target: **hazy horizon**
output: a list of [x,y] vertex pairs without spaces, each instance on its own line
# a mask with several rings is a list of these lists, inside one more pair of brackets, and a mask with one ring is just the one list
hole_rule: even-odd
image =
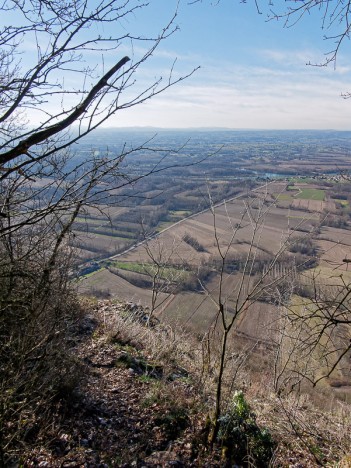
[[351,132],[351,128],[349,129],[325,128],[326,129],[310,128],[248,128],[212,126],[207,126],[179,127],[167,127],[147,125],[132,125],[128,126],[102,126],[94,131],[107,130],[141,130],[182,131],[233,131],[262,132],[271,132],[269,131],[278,132]]

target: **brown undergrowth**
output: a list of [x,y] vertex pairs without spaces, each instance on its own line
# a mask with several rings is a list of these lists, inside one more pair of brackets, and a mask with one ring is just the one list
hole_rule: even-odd
[[[141,308],[101,301],[85,307],[91,309],[80,325],[75,342],[75,358],[83,372],[78,387],[70,389],[53,403],[53,411],[45,426],[24,443],[21,459],[17,461],[17,466],[60,467],[163,467],[170,466],[199,467],[234,466],[223,457],[223,442],[219,441],[210,452],[207,447],[207,417],[213,409],[211,374],[204,378],[201,348],[197,340],[156,322],[150,327],[145,326],[145,318]],[[267,374],[252,376],[246,368],[238,380],[259,427],[267,427],[275,443],[275,451],[270,464],[254,464],[249,448],[243,462],[236,466],[266,466],[279,467],[350,466],[348,456],[351,452],[349,406],[336,401],[327,410],[316,409],[311,400],[303,396],[278,397],[273,393]],[[232,391],[239,389],[237,384]]]

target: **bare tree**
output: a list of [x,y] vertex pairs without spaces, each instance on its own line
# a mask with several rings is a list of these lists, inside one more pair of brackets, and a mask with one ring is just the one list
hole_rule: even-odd
[[[144,89],[137,89],[133,94],[130,89],[136,82],[136,73],[139,67],[150,58],[159,44],[176,30],[174,15],[164,29],[154,37],[135,36],[125,31],[123,23],[148,4],[127,0],[122,3],[115,1],[102,1],[97,4],[88,0],[82,0],[73,4],[69,2],[47,2],[40,0],[23,0],[19,2],[6,1],[1,8],[3,18],[15,16],[19,26],[4,25],[0,32],[0,43],[2,47],[0,66],[1,73],[0,102],[1,114],[0,119],[2,139],[0,149],[0,164],[12,163],[2,175],[2,179],[12,172],[22,170],[72,144],[96,128],[118,111],[131,107],[147,100],[184,78],[173,78],[171,73],[165,82],[160,78],[152,82]],[[138,42],[151,45],[148,50],[132,60],[128,56],[121,57],[105,71],[105,62],[111,62],[123,45],[132,51]],[[29,42],[35,50],[26,69],[20,56]],[[117,35],[104,35],[100,32],[112,24]],[[71,136],[61,133],[75,122],[77,129]],[[24,124],[30,110],[35,119],[30,126]],[[99,55],[105,57],[99,62],[91,64],[92,57]],[[89,87],[90,80],[96,83]]]
[[[250,194],[244,201],[244,207],[240,220],[232,220],[228,207],[224,204],[221,209],[225,209],[230,235],[223,238],[217,225],[217,207],[211,202],[215,243],[218,256],[215,266],[218,285],[216,289],[211,291],[203,283],[203,288],[217,310],[211,328],[214,339],[218,340],[218,334],[221,341],[217,362],[214,412],[212,418],[212,426],[209,437],[209,442],[212,446],[217,438],[223,413],[223,406],[230,396],[226,391],[226,398],[222,398],[226,387],[224,382],[229,381],[229,392],[236,386],[232,376],[227,373],[234,355],[230,350],[237,334],[241,335],[238,327],[240,320],[252,313],[254,305],[262,301],[274,304],[280,302],[285,291],[284,302],[291,296],[285,283],[290,282],[296,273],[296,268],[300,266],[292,259],[287,263],[286,252],[293,238],[295,230],[289,230],[282,234],[280,245],[276,249],[275,253],[262,260],[261,240],[266,227],[266,219],[275,202],[267,202],[268,196]],[[248,249],[242,258],[232,254],[239,233],[244,229],[247,236]],[[236,357],[235,361],[237,366],[241,366],[244,359]],[[250,348],[254,350],[260,340],[256,340]]]
[[[337,57],[341,48],[349,37],[350,31],[350,1],[310,0],[303,0],[298,2],[292,1],[285,2],[282,7],[279,2],[274,2],[269,4],[270,9],[269,16],[270,19],[283,19],[285,27],[292,27],[306,16],[314,15],[319,17],[316,21],[320,21],[320,26],[323,32],[325,40],[332,44],[331,49],[326,52],[324,61],[313,65],[322,66],[326,66],[331,63],[336,64]],[[256,2],[259,12],[261,6],[260,2]]]
[[[291,28],[306,17],[314,16],[316,23],[320,25],[322,36],[326,43],[330,44],[330,48],[326,50],[324,59],[318,62],[309,62],[308,65],[317,66],[327,66],[331,64],[335,66],[339,53],[343,47],[347,47],[347,43],[350,36],[351,26],[351,2],[348,0],[302,0],[298,1],[294,0],[283,1],[275,0],[264,1],[260,0],[253,0],[257,13],[268,21],[281,20],[285,28]],[[204,3],[204,0],[189,0],[188,4]],[[346,93],[341,96],[346,98],[350,97],[350,93]],[[222,0],[217,0],[214,5],[220,4]],[[245,0],[240,2],[244,4],[249,3]]]
[[[35,423],[35,418],[43,415],[51,398],[60,391],[71,374],[67,369],[74,368],[69,356],[69,335],[74,327],[79,307],[69,281],[71,267],[69,239],[74,221],[84,207],[105,202],[112,189],[114,193],[148,174],[127,174],[122,164],[127,156],[140,149],[150,149],[150,141],[137,146],[125,146],[113,155],[108,149],[102,154],[92,153],[83,158],[74,152],[75,144],[115,114],[150,99],[186,77],[176,77],[173,64],[167,77],[156,78],[141,88],[138,82],[138,71],[162,42],[177,29],[175,23],[176,13],[171,15],[168,24],[153,37],[133,34],[125,30],[125,24],[149,4],[131,0],[101,0],[55,1],[35,0],[5,1],[0,4],[0,283],[0,366],[1,370],[0,425],[0,463],[5,466],[18,450],[22,439]],[[148,172],[163,170],[157,163]],[[160,151],[160,160],[165,158],[167,151]]]
[[284,346],[290,348],[288,352],[283,353],[285,357],[284,366],[285,372],[280,373],[289,381],[289,388],[293,389],[304,381],[308,381],[315,387],[320,381],[330,378],[332,384],[349,380],[349,364],[351,345],[350,339],[351,335],[351,304],[350,300],[351,290],[350,282],[341,274],[331,278],[320,278],[318,271],[314,274],[308,276],[305,280],[309,285],[309,296],[297,298],[289,304],[285,304],[283,312],[286,322],[284,329],[285,341]]
[[151,279],[151,301],[148,322],[151,320],[156,312],[161,310],[167,301],[175,294],[179,284],[184,276],[188,273],[182,268],[176,265],[172,261],[177,254],[180,245],[174,240],[172,245],[165,245],[157,235],[154,239],[148,240],[147,237],[143,246],[149,259],[149,262],[144,262],[143,267],[144,271]]
[[[68,149],[115,114],[149,99],[185,78],[173,78],[173,67],[167,80],[161,77],[151,82],[143,89],[138,86],[137,77],[138,69],[149,59],[161,42],[176,30],[174,14],[163,30],[154,37],[135,36],[125,31],[123,23],[148,5],[132,0],[121,3],[114,0],[96,3],[89,0],[74,2],[45,2],[41,0],[23,0],[19,2],[6,1],[1,7],[2,18],[15,17],[17,26],[4,24],[0,31],[0,43],[2,47],[0,61],[0,181],[6,181],[10,176],[17,177],[16,193],[26,188],[29,182],[51,178],[49,187],[42,184],[35,189],[41,199],[48,187],[52,196],[49,206],[24,211],[28,223],[32,224],[54,208],[57,212],[59,198],[65,193],[62,209],[67,210],[68,203],[82,198],[81,186],[85,186],[89,178],[96,182],[104,178],[112,187],[116,187],[113,178],[121,176],[120,165],[126,155],[142,148],[122,148],[120,153],[93,157],[88,161],[76,163]],[[114,60],[122,46],[133,52],[138,42],[144,45],[149,43],[149,48],[131,60],[127,55]],[[28,59],[22,59],[28,43],[35,49]],[[113,25],[116,36],[103,35],[102,31]],[[102,59],[92,64],[92,58],[101,55]],[[0,211],[2,217],[7,217],[4,206]]]

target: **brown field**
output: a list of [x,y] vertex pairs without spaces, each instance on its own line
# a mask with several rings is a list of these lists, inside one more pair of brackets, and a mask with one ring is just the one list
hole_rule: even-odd
[[88,221],[90,216],[90,218],[94,218],[101,219],[102,222],[106,222],[109,218],[113,219],[117,216],[124,214],[131,209],[126,207],[121,207],[115,206],[117,207],[102,205],[98,205],[91,207],[85,207],[85,211]]
[[[90,294],[94,295],[95,291],[98,290],[109,293],[111,297],[126,302],[134,302],[138,304],[141,304],[146,307],[151,305],[151,291],[147,289],[134,286],[127,281],[116,275],[111,273],[107,270],[103,269],[81,280],[78,286],[79,291],[83,294]],[[160,292],[159,299],[161,301],[168,299],[169,296]]]
[[349,245],[330,241],[324,240],[318,240],[317,243],[320,250],[321,255],[320,260],[320,265],[329,268],[333,270],[344,271],[351,271],[351,264],[347,263],[342,260],[347,259],[351,260],[351,244]]
[[331,277],[335,276],[343,272],[351,271],[351,264],[344,261],[345,260],[351,260],[351,231],[349,230],[330,227],[323,227],[320,234],[316,240],[316,242],[320,250],[320,266],[323,268],[329,268]]
[[278,307],[274,305],[262,302],[255,302],[246,313],[242,315],[236,328],[237,333],[241,336],[252,341],[257,340],[265,344],[269,347],[276,341],[276,337],[278,333],[278,327],[277,323],[280,316],[280,312]]
[[[181,293],[173,297],[158,316],[163,320],[175,326],[179,326],[187,329],[200,336],[208,332],[210,328],[214,325],[217,317],[218,307],[213,299],[204,293]],[[240,316],[235,328],[235,334],[252,343],[256,342],[262,342],[269,348],[273,345],[276,332],[276,324],[279,317],[279,312],[278,307],[262,302],[255,302]],[[228,321],[232,317],[228,311]]]
[[80,264],[83,262],[88,262],[95,258],[96,258],[96,252],[91,251],[87,249],[84,249],[78,248],[76,249],[75,250],[76,253],[75,258],[75,264],[79,265]]
[[99,252],[104,255],[108,254],[111,255],[115,254],[118,250],[127,246],[128,240],[116,237],[109,236],[101,234],[91,233],[76,232],[75,244],[78,245],[81,250],[87,250],[89,256],[89,251],[94,252]]
[[[331,203],[332,202],[328,202],[316,200],[294,199],[291,203],[293,208],[298,208],[296,209],[314,212],[322,212],[327,209],[329,208],[327,208]],[[333,203],[333,208],[335,208],[335,203]]]
[[[314,269],[309,270],[305,271],[301,276],[300,274],[300,279],[304,284],[308,284],[313,285],[313,282],[317,281],[320,286],[324,286],[333,288],[342,284],[342,281],[347,285],[351,286],[351,270],[342,270],[342,271],[332,268],[328,265],[329,266],[319,266]],[[340,276],[342,273],[342,277]]]
[[343,229],[331,227],[323,227],[319,236],[320,239],[329,240],[333,242],[341,244],[346,246],[350,246],[351,244],[351,230],[347,229]]
[[[271,206],[268,212],[268,207],[263,207],[262,212],[254,208],[247,211],[244,202],[239,199],[234,202],[216,208],[215,215],[216,230],[220,245],[224,247],[231,243],[231,251],[238,253],[247,254],[252,240],[259,250],[275,254],[291,231],[296,228],[300,229],[311,230],[317,219],[316,215],[306,214],[297,210],[287,210]],[[174,251],[173,260],[176,264],[183,261],[196,265],[211,255],[216,255],[218,251],[214,235],[214,218],[211,212],[205,212],[179,223],[162,233],[154,240],[149,242],[150,246],[162,243],[168,256],[171,251]],[[120,260],[141,262],[150,261],[145,249],[141,246],[119,257]],[[189,232],[204,248],[206,252],[198,252],[183,241],[183,235]]]
[[[344,280],[351,282],[351,268],[343,259],[351,259],[351,230],[329,227],[321,227],[319,235],[315,229],[321,220],[321,211],[329,207],[335,208],[335,202],[293,198],[286,207],[281,207],[282,199],[275,203],[277,193],[290,198],[292,190],[286,191],[286,183],[281,182],[265,186],[247,196],[216,206],[214,216],[209,210],[175,224],[148,241],[148,248],[167,257],[169,263],[190,265],[194,268],[219,258],[218,243],[222,252],[227,250],[233,259],[246,258],[249,253],[258,258],[276,254],[284,246],[286,241],[297,236],[312,237],[318,249],[319,266],[300,274],[300,282],[308,286],[316,279],[323,286],[333,288],[341,283],[340,273],[344,274]],[[219,275],[213,272],[198,291],[181,292],[175,295],[162,296],[165,302],[158,312],[159,317],[172,325],[184,327],[201,337],[215,323],[219,307]],[[273,349],[278,337],[278,326],[281,310],[278,306],[268,302],[259,302],[256,297],[256,302],[245,302],[243,312],[237,316],[234,332],[234,341],[240,346],[251,346],[263,360]],[[150,306],[151,291],[134,286],[125,280],[104,270],[85,278],[80,285],[80,291],[87,292],[101,285],[110,292],[111,296],[124,300],[139,302],[145,306]],[[236,301],[241,279],[241,273],[224,274],[221,286],[221,298],[227,318],[231,318],[237,309]],[[128,252],[115,256],[117,260],[140,263],[150,262],[150,257],[142,243]],[[185,233],[196,239],[204,251],[198,251],[183,240]],[[256,278],[245,277],[240,299],[244,300],[245,292],[249,290]],[[304,185],[308,190],[320,189],[317,183]],[[339,365],[335,372],[336,377],[344,377]],[[294,254],[290,253],[290,257],[294,259]]]
[[[214,221],[219,242],[222,249],[230,245],[230,254],[246,256],[250,252],[255,255],[275,254],[290,233],[292,229],[303,227],[310,231],[317,216],[291,209],[287,210],[273,206],[270,202],[262,205],[262,198],[267,198],[267,190],[265,186],[259,192],[260,201],[238,199],[217,207],[215,211],[215,217],[207,211],[175,225],[147,243],[154,252],[162,248],[164,256],[170,257],[170,262],[180,264],[184,262],[196,266],[214,256],[219,256],[214,233]],[[181,293],[172,298],[162,312],[163,316],[173,323],[180,323],[192,329],[197,333],[206,332],[217,314],[216,297],[218,293],[218,277],[213,277],[204,286],[210,294],[195,292]],[[237,332],[248,339],[255,340],[270,337],[266,329],[267,323],[273,323],[277,318],[277,309],[262,302],[251,306],[251,312],[240,321]],[[107,275],[109,282],[100,280],[101,272],[85,279],[85,287],[89,290],[89,284],[107,284],[114,295],[123,294],[123,297],[138,297],[140,302],[146,305],[150,299],[150,292],[136,288],[130,284]],[[226,300],[227,314],[232,314],[235,309],[235,293],[240,275],[225,275],[223,286],[223,296]],[[132,250],[117,257],[119,261],[124,261],[142,263],[151,261],[144,246],[140,245]],[[186,232],[196,239],[206,251],[200,253],[182,240]],[[278,186],[283,191],[285,184],[275,184],[270,190],[275,194]],[[126,287],[122,294],[120,290],[121,286]],[[251,321],[248,317],[255,317]]]

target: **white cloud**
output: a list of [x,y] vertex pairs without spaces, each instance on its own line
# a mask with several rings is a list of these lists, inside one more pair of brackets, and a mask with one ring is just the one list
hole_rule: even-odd
[[[285,52],[278,49],[263,52],[268,59],[249,66],[222,61],[218,63],[214,60],[203,60],[203,67],[188,79],[141,105],[119,112],[107,122],[107,126],[148,126],[171,127],[222,126],[236,128],[320,128],[351,129],[351,102],[341,98],[340,94],[351,89],[351,80],[350,67],[344,66],[337,73],[331,69],[301,66],[300,58],[306,56],[304,51],[292,51],[282,66],[277,66],[277,62],[283,61]],[[145,63],[135,74],[136,84],[127,91],[129,97],[135,95],[163,74],[167,82],[172,54],[164,50],[162,57],[167,60],[160,60],[156,57]],[[178,60],[173,77],[178,77],[191,70],[188,60]],[[69,96],[66,105],[73,103],[75,96]]]
[[[147,125],[169,127],[219,126],[245,128],[322,128],[350,129],[351,115],[351,102],[343,100],[340,96],[342,91],[347,91],[350,82],[346,73],[336,74],[324,73],[324,69],[318,69],[307,67],[302,70],[281,70],[271,67],[245,67],[228,65],[220,68],[208,67],[204,75],[200,74],[145,104],[137,108],[130,110],[123,115],[123,121],[120,125]],[[114,123],[119,124],[119,118]]]

